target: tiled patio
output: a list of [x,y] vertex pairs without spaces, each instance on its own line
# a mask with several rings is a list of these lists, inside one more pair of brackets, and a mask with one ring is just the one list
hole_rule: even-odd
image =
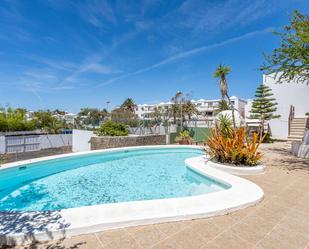
[[94,234],[79,236],[59,241],[23,247],[19,248],[52,249],[85,249],[112,249],[141,248],[172,249],[176,248],[205,249],[211,248],[220,249],[248,248],[265,249],[292,249],[309,248],[309,160],[302,160],[289,155],[288,150],[289,146],[285,143],[277,143],[262,146],[262,151],[266,154],[263,160],[267,168],[265,175],[245,177],[260,185],[265,193],[265,199],[258,205],[223,216],[212,218],[135,227],[123,229],[112,230]]

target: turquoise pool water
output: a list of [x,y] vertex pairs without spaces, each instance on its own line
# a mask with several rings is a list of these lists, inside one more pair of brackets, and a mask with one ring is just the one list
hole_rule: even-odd
[[202,151],[197,149],[177,148],[161,148],[159,149],[138,149],[115,152],[90,154],[81,156],[74,156],[35,163],[0,171],[0,210],[13,211],[55,210],[108,203],[181,197],[198,195],[222,190],[228,188],[228,186],[198,174],[187,168],[184,161],[188,158],[202,155]]

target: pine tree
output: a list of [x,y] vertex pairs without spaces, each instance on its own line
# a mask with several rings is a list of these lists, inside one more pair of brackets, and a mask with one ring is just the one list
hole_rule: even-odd
[[257,89],[255,95],[255,97],[252,103],[251,113],[250,118],[257,119],[259,119],[261,123],[261,130],[260,134],[261,138],[264,131],[264,127],[265,121],[278,118],[281,116],[279,115],[274,115],[277,110],[277,105],[275,98],[273,98],[273,94],[271,88],[263,84],[261,84]]

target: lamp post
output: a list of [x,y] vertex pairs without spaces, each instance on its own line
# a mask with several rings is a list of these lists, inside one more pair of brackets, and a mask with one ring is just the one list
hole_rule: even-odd
[[183,93],[180,91],[179,90],[176,94],[176,98],[178,98],[179,96],[180,100],[180,115],[181,113],[180,122],[180,127],[182,132],[183,128],[183,122],[182,107],[182,97]]
[[108,100],[107,99],[106,104],[107,115],[111,117],[110,118],[112,117],[109,115],[109,107],[110,101]]
[[106,101],[106,106],[107,112],[108,112],[110,101]]

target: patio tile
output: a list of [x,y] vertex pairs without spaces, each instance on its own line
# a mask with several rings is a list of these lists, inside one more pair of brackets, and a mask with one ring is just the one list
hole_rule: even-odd
[[[216,246],[221,249],[250,249],[253,247],[249,243],[244,240],[240,238],[236,235],[231,232],[232,231],[227,231],[220,235],[212,241],[212,244]],[[206,247],[204,248],[207,248],[207,244]]]
[[157,244],[156,244],[151,248],[156,249],[181,249],[182,247],[176,243],[173,239],[167,239],[162,241]]
[[308,239],[306,238],[302,235],[292,230],[277,228],[274,229],[274,230],[260,241],[255,248],[259,248],[276,249],[280,248],[281,249],[296,249],[305,248],[306,244],[308,243]]
[[186,229],[182,230],[179,232],[168,238],[176,242],[180,247],[181,248],[186,249],[199,248],[206,243],[206,239],[200,236],[191,228],[184,228]]
[[221,233],[223,229],[219,227],[212,222],[208,219],[200,219],[200,220],[193,221],[195,222],[191,225],[192,230],[197,234],[198,234],[203,238],[206,240],[210,240],[214,238],[216,236]]
[[309,239],[309,214],[303,213],[304,212],[299,212],[295,210],[291,210],[285,218],[280,222],[279,222],[278,226],[281,228],[287,229],[297,233],[301,234],[307,238]]
[[131,236],[124,230],[126,229],[112,229],[114,230],[109,230],[97,233],[97,236],[100,241],[103,245],[112,244],[122,243],[124,241],[131,240]]
[[269,221],[259,216],[255,215],[249,215],[249,216],[242,220],[242,222],[246,224],[252,228],[257,228],[255,227],[261,228],[265,230],[271,230],[275,225],[275,223]]
[[236,235],[246,241],[253,246],[254,245],[264,237],[270,230],[264,228],[259,226],[254,227],[249,225],[242,222],[240,222],[232,227],[231,229],[232,233]]
[[230,215],[222,215],[215,217],[211,218],[210,222],[214,224],[222,229],[225,229],[232,226],[233,224],[237,222],[237,220]]
[[166,238],[168,236],[167,235],[160,231],[160,230],[153,226],[145,226],[141,229],[136,230],[130,229],[129,232],[134,239],[138,242],[138,244],[145,248],[149,248],[160,241]]
[[105,245],[104,244],[104,249],[137,249],[144,249],[132,238],[127,238],[124,240],[114,241]]
[[200,248],[201,249],[220,249],[222,248],[218,247],[218,245],[213,242],[210,242]]
[[102,245],[101,244],[94,234],[88,234],[90,235],[86,235],[76,236],[62,240],[57,241],[45,244],[40,244],[36,247],[32,247],[34,248],[43,249],[43,248],[48,249],[56,249],[61,248],[69,249],[73,248],[80,249],[103,249]]
[[290,210],[290,209],[280,205],[273,203],[266,203],[266,204],[256,209],[253,213],[253,214],[258,216],[264,219],[268,222],[274,223],[278,223]]
[[[154,225],[153,226],[160,230],[162,232],[167,235],[171,235],[182,230],[187,227],[190,226],[191,222],[186,221],[182,221],[178,222],[172,222],[162,223]],[[194,221],[192,222],[193,224],[194,222]]]

